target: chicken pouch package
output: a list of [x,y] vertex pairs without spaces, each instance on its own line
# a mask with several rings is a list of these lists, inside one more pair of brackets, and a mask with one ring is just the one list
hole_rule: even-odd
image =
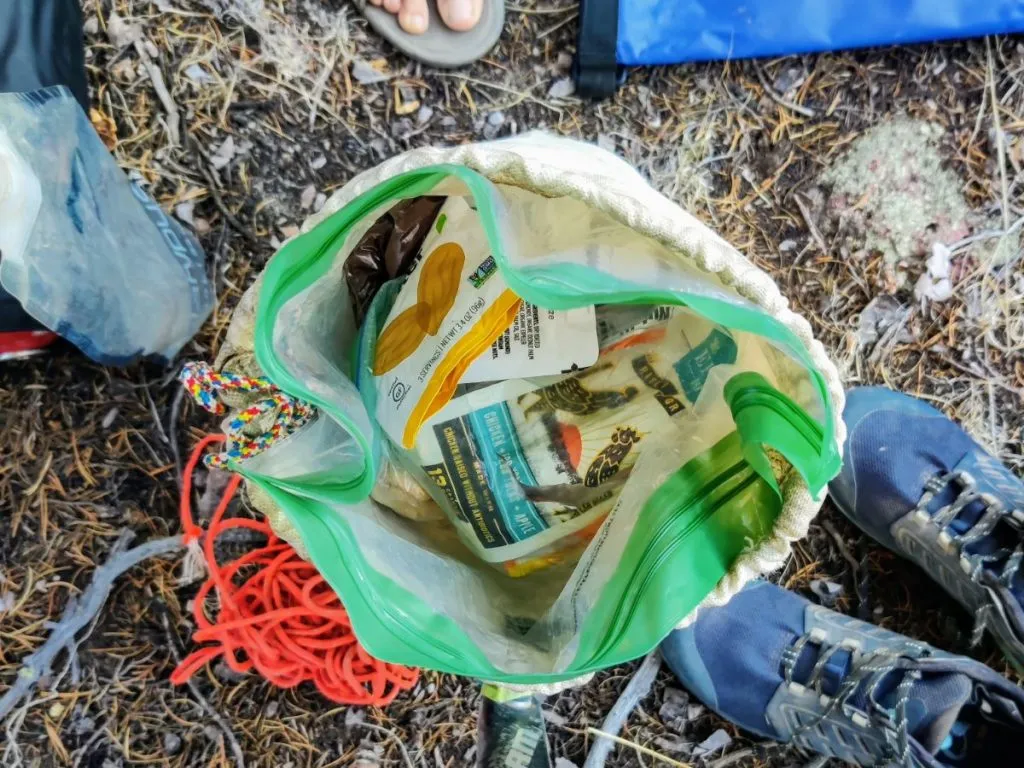
[[[658,194],[622,161],[590,145],[533,134],[511,140],[444,150],[415,150],[350,181],[274,258],[238,306],[216,366],[262,377],[314,409],[317,416],[256,455],[229,463],[244,476],[250,500],[323,574],[345,603],[360,641],[378,658],[504,683],[551,685],[639,657],[704,605],[724,602],[748,580],[781,566],[792,541],[804,534],[840,461],[842,392],[837,373],[804,320],[791,311],[771,280],[714,233]],[[424,200],[418,234],[369,287],[350,284],[352,253],[367,263],[368,243],[417,200]]]

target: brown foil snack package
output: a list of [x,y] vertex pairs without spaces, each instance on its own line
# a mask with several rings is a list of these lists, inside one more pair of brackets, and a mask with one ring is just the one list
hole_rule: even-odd
[[373,298],[385,282],[401,275],[411,272],[422,244],[446,198],[437,196],[403,200],[378,219],[366,233],[345,261],[343,273],[352,301],[357,323],[361,324]]

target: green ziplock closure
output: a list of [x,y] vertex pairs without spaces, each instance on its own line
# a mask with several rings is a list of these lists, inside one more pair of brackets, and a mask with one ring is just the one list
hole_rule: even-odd
[[[461,180],[473,197],[495,259],[508,285],[526,300],[545,308],[565,309],[597,303],[675,304],[687,306],[719,325],[762,335],[803,363],[822,398],[826,418],[823,429],[792,403],[796,414],[748,394],[730,401],[739,431],[701,458],[709,468],[732,457],[746,464],[729,463],[729,478],[714,481],[706,499],[686,474],[705,467],[689,463],[651,497],[642,514],[659,511],[664,533],[649,542],[650,521],[639,520],[618,569],[583,624],[578,654],[562,674],[509,674],[495,668],[455,622],[436,613],[427,603],[375,570],[364,555],[346,517],[276,479],[256,476],[240,464],[233,467],[266,490],[300,532],[312,560],[346,604],[358,636],[371,654],[388,661],[432,668],[498,682],[535,683],[559,681],[645,654],[716,585],[743,549],[769,530],[782,505],[760,444],[778,448],[814,487],[837,461],[831,403],[822,379],[799,340],[783,324],[751,308],[689,293],[650,290],[575,265],[561,264],[521,270],[511,267],[500,222],[501,194],[487,179],[461,166],[433,166],[392,178],[364,194],[306,234],[288,243],[268,265],[257,311],[255,356],[266,374],[284,391],[313,403],[350,432],[364,451],[364,463],[317,485],[315,496],[327,503],[346,504],[366,499],[372,487],[381,448],[379,436],[360,434],[349,417],[312,393],[277,357],[273,343],[274,322],[287,302],[325,276],[353,227],[372,212],[399,199],[426,194],[447,177]],[[818,428],[819,440],[811,441],[807,421]],[[790,433],[786,438],[769,435],[774,429]],[[690,522],[675,524],[674,515]]]
[[[569,670],[563,675],[512,675],[495,668],[456,624],[433,611],[424,601],[377,572],[364,557],[348,522],[341,514],[324,514],[313,500],[293,498],[273,486],[261,484],[302,533],[310,555],[335,590],[342,595],[358,635],[370,653],[383,660],[432,668],[499,682],[537,683],[559,681],[630,660],[650,651],[715,586],[743,550],[761,540],[771,530],[782,506],[778,491],[749,465],[747,444],[738,430],[682,467],[653,492],[645,504],[618,567],[582,626],[580,648]],[[807,438],[802,425],[785,421],[778,427],[795,435],[780,442],[796,445]],[[741,380],[736,388],[770,394],[770,386]],[[738,423],[744,420],[744,409],[763,407],[740,402],[733,414]],[[370,593],[384,598],[370,601]],[[800,462],[798,450],[793,466]],[[351,589],[357,581],[363,588]]]
[[829,481],[840,470],[839,456],[824,456],[823,444],[825,437],[821,426],[791,399],[770,385],[759,373],[747,372],[731,377],[724,389],[724,396],[733,414],[737,429],[743,440],[745,457],[752,467],[773,487],[777,487],[772,467],[762,448],[765,444],[779,451],[805,480],[812,494],[818,499]]
[[[659,487],[646,503],[618,568],[584,623],[578,657],[587,659],[586,669],[595,670],[632,660],[649,652],[715,587],[744,549],[759,542],[771,529],[782,507],[778,494],[744,462],[740,437],[735,432],[708,451],[688,462]],[[644,529],[657,531],[653,542],[645,542]]]
[[[326,275],[345,239],[355,225],[378,208],[390,201],[423,195],[450,175],[442,165],[419,172],[398,176],[364,193],[310,231],[291,240],[271,259],[265,270],[256,314],[255,335],[255,356],[264,373],[283,391],[315,405],[350,432],[361,448],[364,458],[363,464],[330,480],[326,478],[316,486],[320,495],[329,494],[339,503],[352,503],[367,498],[375,482],[380,446],[373,435],[364,435],[349,417],[309,389],[279,359],[273,347],[274,324],[278,315],[289,300],[311,286]],[[278,479],[258,475],[246,469],[242,462],[229,462],[230,468],[264,485],[276,484],[283,488],[288,486]]]

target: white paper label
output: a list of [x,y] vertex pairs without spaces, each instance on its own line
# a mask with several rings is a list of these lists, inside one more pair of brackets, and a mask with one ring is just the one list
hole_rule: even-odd
[[513,323],[469,368],[460,380],[463,384],[558,374],[591,366],[596,362],[599,352],[596,320],[593,306],[563,311],[547,310],[523,301]]

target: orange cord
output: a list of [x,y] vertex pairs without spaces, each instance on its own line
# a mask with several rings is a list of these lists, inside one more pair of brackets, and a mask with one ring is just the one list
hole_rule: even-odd
[[[391,702],[399,692],[412,688],[418,680],[418,670],[380,661],[369,655],[354,636],[349,617],[338,596],[312,564],[301,558],[292,546],[275,535],[267,521],[223,517],[242,479],[234,474],[212,517],[202,548],[209,575],[195,598],[193,614],[198,628],[192,637],[196,643],[213,643],[190,654],[170,676],[173,684],[183,684],[206,664],[221,656],[236,673],[255,669],[275,686],[289,688],[311,680],[325,697],[337,703],[380,706]],[[227,566],[217,564],[213,547],[217,537],[231,528],[244,528],[267,535],[267,542]],[[186,467],[179,510],[187,544],[203,538],[203,529],[194,522],[191,510],[192,476],[207,446],[226,440],[222,434],[205,436],[195,448]],[[206,613],[206,602],[212,590],[216,590],[220,610],[212,622]],[[259,568],[238,586],[235,578],[246,565]]]

